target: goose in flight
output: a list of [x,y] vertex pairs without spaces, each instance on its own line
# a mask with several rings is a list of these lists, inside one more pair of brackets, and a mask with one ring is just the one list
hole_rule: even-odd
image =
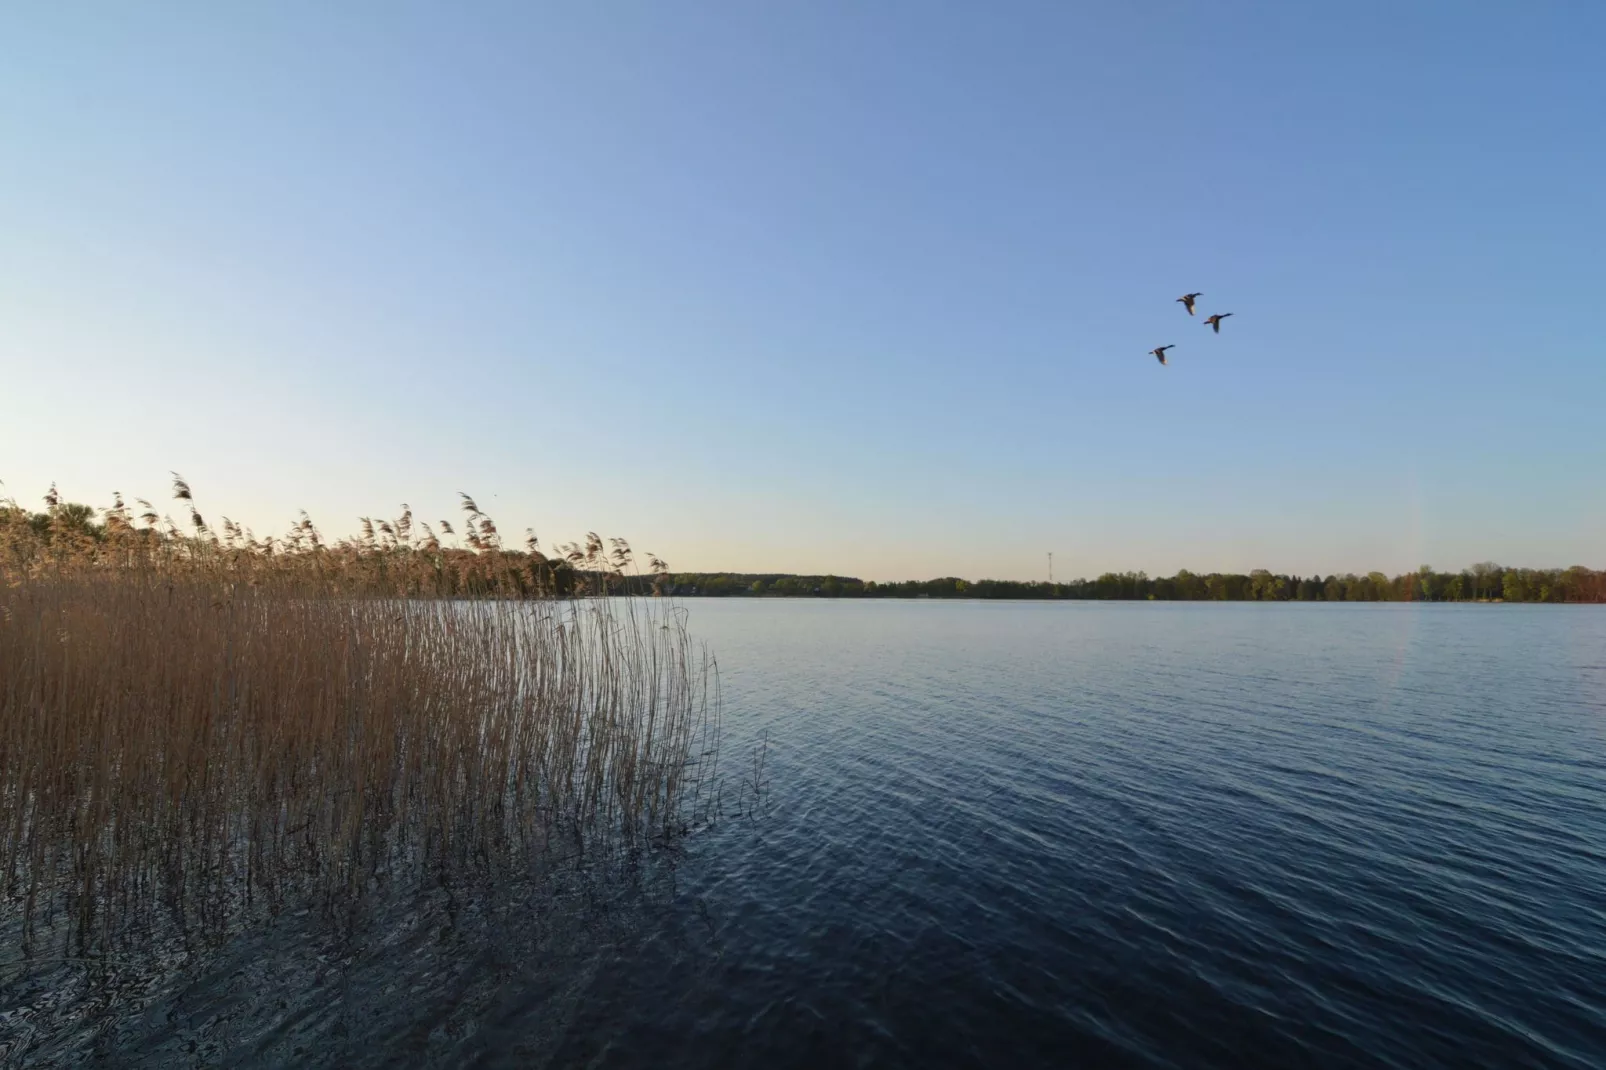
[[1221,321],[1233,315],[1231,312],[1224,314],[1215,314],[1205,318],[1204,323],[1212,327],[1213,331],[1218,334],[1220,329]]
[[1190,317],[1195,314],[1195,300],[1203,294],[1199,292],[1185,294],[1185,295],[1176,299],[1179,303],[1183,303]]
[[1174,348],[1174,344],[1158,347],[1149,352],[1156,357],[1160,364],[1167,366],[1168,362],[1165,354],[1168,349]]

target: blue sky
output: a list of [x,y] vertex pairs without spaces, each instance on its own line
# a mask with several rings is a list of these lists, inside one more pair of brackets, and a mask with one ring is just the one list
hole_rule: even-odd
[[[1481,561],[1606,567],[1606,268],[1605,5],[1464,3],[573,4],[10,5],[0,22],[0,476],[8,493],[33,504],[53,479],[75,500],[165,493],[169,468],[189,477],[205,510],[279,532],[303,506],[331,533],[410,503],[425,518],[453,515],[455,490],[471,491],[507,532],[622,534],[680,567],[832,572],[878,578],[1041,575],[1050,549],[1060,576],[1119,569],[1395,570]],[[1198,289],[1202,312],[1235,312],[1217,338],[1173,301]],[[1174,343],[1167,369],[1145,352]]]

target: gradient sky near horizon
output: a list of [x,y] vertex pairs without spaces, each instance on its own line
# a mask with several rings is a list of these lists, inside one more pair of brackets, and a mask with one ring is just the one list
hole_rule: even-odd
[[[1423,2],[1408,3],[602,4],[10,4],[0,12],[0,491],[35,506],[52,479],[73,500],[165,495],[171,468],[188,477],[205,512],[280,533],[302,507],[333,534],[411,503],[422,518],[455,517],[455,491],[468,490],[510,536],[531,525],[549,544],[595,528],[691,569],[1032,578],[1119,569],[1334,571],[1473,563],[1606,566],[1606,4]],[[1201,312],[1235,312],[1217,338],[1173,300],[1202,290]],[[1174,343],[1166,369],[1145,351]]]

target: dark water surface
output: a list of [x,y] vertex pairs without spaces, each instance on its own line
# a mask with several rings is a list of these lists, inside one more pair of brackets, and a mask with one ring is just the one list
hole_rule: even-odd
[[[731,789],[749,770],[752,743],[767,734],[763,804],[698,835],[674,867],[648,865],[641,880],[609,878],[499,913],[413,914],[340,946],[290,924],[238,941],[178,981],[152,982],[82,1020],[77,1035],[31,1045],[31,1063],[69,1056],[115,1065],[825,1066],[1606,1066],[1606,611],[1588,607],[1338,605],[1032,604],[707,600],[688,603],[692,628],[721,658]],[[39,984],[38,978],[0,1029],[44,1029]]]

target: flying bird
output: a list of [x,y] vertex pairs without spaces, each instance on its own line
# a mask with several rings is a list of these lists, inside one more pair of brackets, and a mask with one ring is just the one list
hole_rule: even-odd
[[1196,292],[1187,294],[1175,300],[1184,304],[1187,311],[1190,316],[1194,315],[1195,311],[1195,300],[1203,294]]
[[1219,334],[1220,328],[1220,321],[1233,315],[1231,312],[1226,314],[1215,314],[1205,318],[1204,323],[1212,327],[1213,331]]
[[1174,347],[1174,345],[1167,345],[1156,348],[1149,352],[1156,357],[1160,364],[1167,366],[1168,362],[1165,355],[1166,351]]

